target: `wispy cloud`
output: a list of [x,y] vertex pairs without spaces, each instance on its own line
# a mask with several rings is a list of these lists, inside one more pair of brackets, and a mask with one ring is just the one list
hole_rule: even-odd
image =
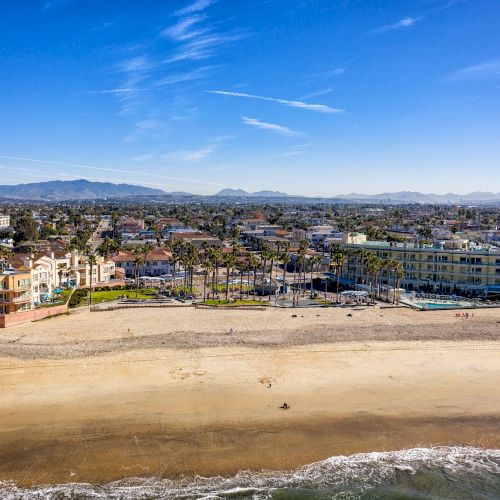
[[208,90],[207,93],[229,96],[236,97],[240,97],[260,100],[278,103],[291,107],[324,113],[343,113],[343,110],[329,107],[329,106],[321,104],[311,104],[300,101],[283,99],[279,98],[274,98],[244,93],[219,90]]
[[144,120],[140,120],[134,124],[134,130],[124,138],[124,142],[131,142],[138,137],[143,135],[152,130],[160,127],[160,123],[155,120],[149,119]]
[[121,87],[113,89],[91,90],[90,90],[85,93],[94,94],[131,94],[131,93],[148,91],[151,89],[147,88],[124,88]]
[[212,68],[211,66],[206,66],[187,72],[174,74],[161,78],[154,82],[153,87],[160,87],[167,86],[190,81],[198,80],[204,78],[209,73]]
[[287,157],[294,156],[305,153],[307,149],[308,148],[314,144],[309,142],[310,143],[300,144],[291,147],[289,150],[282,153],[276,156],[283,156]]
[[[209,181],[164,175],[152,171],[145,172],[134,170],[133,171],[122,169],[103,167],[92,165],[79,164],[57,161],[31,158],[9,155],[0,155],[0,158],[11,159],[29,162],[63,166],[75,168],[89,169],[91,170],[127,174],[133,176],[140,176],[142,179],[145,176],[182,182],[192,183],[201,185],[226,186],[225,184]],[[120,181],[123,181],[123,177],[120,177]],[[115,182],[117,178],[113,178],[113,182]]]
[[200,60],[209,58],[215,56],[220,48],[243,38],[244,34],[224,34],[209,32],[208,30],[203,32],[199,31],[200,34],[192,37],[188,42],[184,43],[170,56],[163,61],[169,63],[187,60]]
[[90,29],[90,31],[96,32],[103,31],[111,27],[116,23],[112,22],[103,22],[103,23],[95,27]]
[[202,148],[194,150],[182,150],[176,151],[162,155],[162,158],[170,160],[185,162],[198,162],[203,160],[209,157],[216,149],[214,145],[208,145]]
[[132,157],[128,158],[133,161],[143,162],[144,161],[154,160],[155,156],[153,153],[145,153]]
[[396,22],[381,26],[371,31],[374,34],[380,34],[391,31],[399,30],[412,27],[419,21],[423,18],[406,17]]
[[183,16],[202,11],[204,10],[216,2],[218,0],[197,0],[192,3],[181,9],[175,12],[175,15],[179,16]]
[[169,63],[190,60],[200,60],[212,57],[223,47],[244,37],[243,33],[223,33],[215,31],[211,24],[203,23],[209,18],[206,14],[201,12],[216,2],[207,0],[200,0],[175,13],[180,19],[176,23],[162,30],[161,36],[179,44],[172,54],[168,57],[163,62]]
[[500,77],[500,60],[492,60],[469,66],[458,70],[450,75],[449,79],[454,80],[463,80],[482,79],[486,79]]
[[309,99],[317,97],[331,93],[334,89],[333,87],[328,87],[328,88],[309,93],[301,97],[301,99]]
[[241,119],[244,124],[252,126],[261,129],[288,136],[294,136],[303,135],[299,132],[291,129],[285,126],[275,124],[261,121],[257,119],[243,116]]
[[73,0],[46,0],[42,5],[41,10],[44,11],[48,10],[62,6],[67,3],[71,2]]
[[194,15],[180,20],[175,24],[164,29],[161,33],[162,36],[174,40],[178,41],[182,41],[187,40],[199,35],[206,33],[208,29],[206,28],[202,28],[191,30],[192,27],[197,24],[206,19],[206,15]]

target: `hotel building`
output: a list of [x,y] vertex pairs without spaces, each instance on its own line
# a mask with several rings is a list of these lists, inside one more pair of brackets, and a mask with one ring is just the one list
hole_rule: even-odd
[[[424,291],[430,293],[436,293],[472,296],[484,296],[489,292],[496,293],[500,292],[500,249],[491,246],[472,244],[465,240],[453,240],[437,243],[433,245],[417,243],[397,243],[378,241],[367,241],[359,235],[354,236],[346,235],[343,239],[342,247],[349,251],[348,261],[344,270],[344,276],[352,283],[364,283],[370,278],[365,275],[366,271],[365,266],[360,265],[360,258],[354,251],[360,249],[365,249],[373,252],[382,259],[392,259],[402,263],[404,270],[404,276],[401,281],[401,286],[408,291]],[[392,285],[392,279],[387,271],[382,270],[382,283]]]

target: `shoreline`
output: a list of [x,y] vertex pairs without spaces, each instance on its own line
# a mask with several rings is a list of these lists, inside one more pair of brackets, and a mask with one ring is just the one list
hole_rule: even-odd
[[[129,422],[119,422],[112,425],[98,421],[84,428],[64,428],[64,438],[60,435],[39,439],[14,437],[11,441],[3,439],[0,453],[3,463],[0,467],[1,480],[9,480],[22,487],[31,487],[43,484],[85,483],[104,484],[129,478],[193,479],[197,476],[208,477],[231,477],[242,471],[286,471],[333,457],[375,452],[389,452],[415,448],[452,447],[472,447],[480,449],[500,449],[500,415],[476,417],[447,417],[395,418],[366,415],[358,417],[335,419],[291,419],[284,424],[236,424],[224,426],[182,427],[136,424]],[[30,452],[29,463],[22,450],[27,448]]]

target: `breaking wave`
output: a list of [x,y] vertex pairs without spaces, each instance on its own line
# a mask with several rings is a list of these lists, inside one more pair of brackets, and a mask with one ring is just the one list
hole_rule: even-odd
[[130,478],[101,485],[74,483],[54,485],[43,485],[31,488],[20,488],[9,482],[0,482],[0,498],[9,500],[26,499],[58,499],[176,499],[289,499],[409,499],[416,498],[491,499],[500,498],[500,450],[481,449],[472,447],[436,447],[432,448],[416,448],[393,452],[377,452],[333,457],[291,471],[281,472],[259,472],[243,471],[231,477],[200,477],[178,480],[151,478]]

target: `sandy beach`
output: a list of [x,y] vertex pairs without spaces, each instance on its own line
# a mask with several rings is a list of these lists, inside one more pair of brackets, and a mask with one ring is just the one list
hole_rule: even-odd
[[[420,313],[412,310],[368,308],[362,310],[312,309],[253,311],[175,309],[124,310],[94,313],[86,311],[0,331],[0,478],[25,485],[72,481],[100,483],[127,477],[231,474],[242,469],[287,469],[335,455],[369,451],[395,450],[420,445],[458,444],[500,448],[500,309],[474,311],[474,317],[457,319],[452,311]],[[291,406],[287,411],[277,408],[285,401]]]

